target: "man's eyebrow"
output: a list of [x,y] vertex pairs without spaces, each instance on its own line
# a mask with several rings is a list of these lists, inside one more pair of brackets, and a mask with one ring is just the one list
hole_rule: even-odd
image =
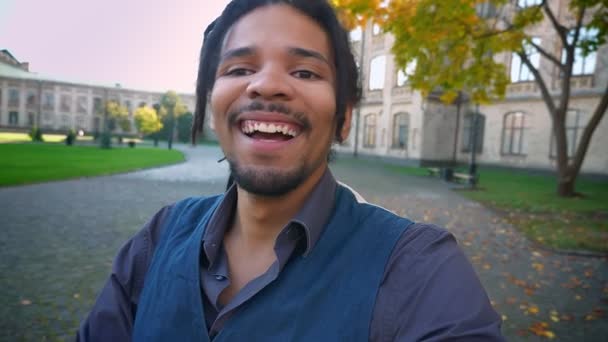
[[220,62],[228,59],[241,57],[254,55],[255,53],[255,49],[251,47],[240,47],[242,48],[238,48],[226,51],[220,58]]
[[322,54],[313,50],[295,47],[289,47],[288,50],[289,54],[302,57],[310,58],[314,58],[319,60],[327,64],[330,66],[332,65]]

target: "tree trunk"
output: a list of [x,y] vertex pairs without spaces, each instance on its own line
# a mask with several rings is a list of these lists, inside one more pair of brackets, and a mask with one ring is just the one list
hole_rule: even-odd
[[573,197],[576,195],[575,188],[575,183],[576,177],[572,177],[570,174],[561,175],[561,173],[558,177],[558,183],[557,192],[558,196],[563,197]]

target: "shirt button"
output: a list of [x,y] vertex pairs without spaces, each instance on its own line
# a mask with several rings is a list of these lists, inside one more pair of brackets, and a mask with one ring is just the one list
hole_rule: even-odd
[[222,281],[226,278],[224,276],[220,275],[216,275],[215,278],[217,281]]

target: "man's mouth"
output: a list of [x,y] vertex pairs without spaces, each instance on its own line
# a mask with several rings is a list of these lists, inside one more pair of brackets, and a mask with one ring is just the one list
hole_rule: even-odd
[[301,132],[301,127],[292,123],[280,122],[275,122],[252,120],[248,119],[241,121],[240,126],[241,132],[252,139],[261,140],[287,141],[297,137]]

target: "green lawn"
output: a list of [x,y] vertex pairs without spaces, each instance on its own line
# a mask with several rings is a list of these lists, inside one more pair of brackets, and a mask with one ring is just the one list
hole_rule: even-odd
[[[474,191],[461,191],[462,195],[482,203],[498,211],[532,240],[554,248],[570,250],[587,250],[599,252],[608,252],[608,181],[596,181],[579,177],[576,187],[577,192],[581,193],[583,197],[571,198],[561,198],[556,196],[556,180],[554,176],[533,174],[526,171],[508,170],[492,168],[480,168],[480,176],[479,189]],[[426,168],[408,168],[389,166],[387,167],[409,175],[425,175]]]
[[105,150],[97,147],[69,146],[58,144],[41,144],[37,143],[23,144],[14,144],[6,143],[0,145],[0,186],[16,185],[91,176],[103,175],[122,172],[180,162],[184,160],[184,156],[179,151],[153,148],[116,148]]

